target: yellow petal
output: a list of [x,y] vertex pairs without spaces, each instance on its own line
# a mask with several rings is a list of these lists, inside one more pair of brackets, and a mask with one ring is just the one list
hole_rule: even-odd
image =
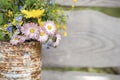
[[38,19],[38,23],[40,27],[43,27],[44,23],[45,22],[41,21],[41,19]]
[[25,10],[21,10],[21,11],[23,14],[27,14],[29,12]]

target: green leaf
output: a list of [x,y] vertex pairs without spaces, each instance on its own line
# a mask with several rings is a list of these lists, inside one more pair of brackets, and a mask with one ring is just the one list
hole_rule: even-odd
[[0,30],[0,40],[5,40],[4,36],[6,35],[4,35],[2,30]]
[[0,26],[3,22],[3,13],[0,13]]
[[12,4],[11,4],[12,0],[11,1],[10,3],[9,1],[11,0],[0,0],[0,4],[2,5],[2,8],[7,8],[5,9],[12,8]]
[[[91,7],[85,6],[87,7],[83,6],[75,6],[74,10],[80,10],[78,11],[85,10],[94,10],[99,11],[108,15],[111,16],[115,17],[120,18],[120,8],[118,7],[119,8],[109,7]],[[58,6],[64,8],[64,10],[71,10],[71,6],[64,6],[60,5]]]

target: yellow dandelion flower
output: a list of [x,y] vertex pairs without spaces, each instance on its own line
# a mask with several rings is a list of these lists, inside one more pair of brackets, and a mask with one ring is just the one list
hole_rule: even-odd
[[23,10],[21,12],[26,15],[24,16],[27,18],[38,18],[42,16],[44,12],[44,9],[40,10],[39,9],[37,10],[29,10],[31,11]]
[[63,32],[63,36],[67,37],[65,36],[67,36],[67,32]]
[[20,11],[24,14],[28,14],[28,12],[29,11],[25,10]]

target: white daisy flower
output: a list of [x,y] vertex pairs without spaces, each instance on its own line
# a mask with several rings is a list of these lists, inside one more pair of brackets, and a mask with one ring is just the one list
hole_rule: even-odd
[[46,31],[44,31],[41,29],[40,28],[38,39],[38,41],[43,42],[44,42],[48,39],[48,35],[44,32]]
[[57,34],[55,36],[56,40],[57,41],[53,42],[52,46],[53,44],[53,47],[57,47],[60,43],[61,39],[61,35]]
[[46,32],[50,35],[51,35],[55,34],[56,30],[56,27],[53,21],[47,21],[44,26]]
[[23,43],[25,41],[26,37],[24,36],[16,35],[12,37],[10,41],[11,44],[13,45],[17,45],[19,43]]
[[38,24],[32,23],[26,23],[26,25],[25,23],[21,29],[22,33],[27,37],[31,39],[36,39],[38,35],[39,31],[38,32],[39,28],[37,25]]

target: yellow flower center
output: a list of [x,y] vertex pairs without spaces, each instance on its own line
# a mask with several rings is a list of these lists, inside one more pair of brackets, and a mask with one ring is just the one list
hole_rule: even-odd
[[40,36],[44,36],[46,34],[43,32],[44,31],[40,32]]
[[19,40],[20,39],[16,37],[15,40]]
[[30,33],[34,33],[36,31],[33,29],[34,28],[30,29]]
[[48,30],[51,30],[52,28],[52,26],[50,24],[48,27]]

